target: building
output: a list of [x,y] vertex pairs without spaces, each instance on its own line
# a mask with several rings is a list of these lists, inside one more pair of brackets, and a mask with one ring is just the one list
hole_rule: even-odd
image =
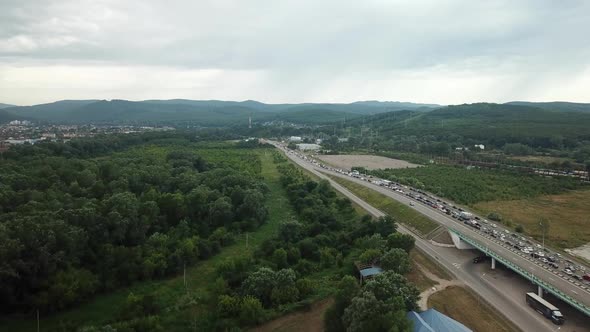
[[308,144],[302,143],[300,144],[296,144],[297,149],[303,151],[317,151],[321,149],[321,146],[317,144]]
[[289,139],[290,142],[300,142],[302,141],[302,137],[296,136],[291,136]]
[[473,331],[462,324],[432,308],[430,309],[419,313],[412,311],[407,314],[407,318],[413,322],[413,332],[471,332]]
[[359,277],[361,285],[366,281],[370,280],[371,279],[375,276],[383,272],[383,270],[379,267],[373,264],[369,264],[357,262],[355,262],[355,265],[359,273]]

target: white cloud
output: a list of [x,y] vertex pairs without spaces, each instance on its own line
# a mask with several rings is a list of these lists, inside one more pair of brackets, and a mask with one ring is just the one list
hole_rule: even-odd
[[272,102],[325,101],[352,101],[358,99],[401,100],[446,103],[524,99],[540,100],[557,99],[588,101],[582,84],[587,83],[590,49],[586,34],[590,29],[590,3],[583,1],[560,3],[541,1],[378,1],[241,1],[223,0],[199,1],[179,0],[159,1],[137,0],[3,0],[0,7],[0,101],[27,104],[64,98],[181,98],[258,99]]

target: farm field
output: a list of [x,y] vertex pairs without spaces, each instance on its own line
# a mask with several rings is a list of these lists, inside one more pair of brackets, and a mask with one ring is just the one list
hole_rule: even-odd
[[484,215],[490,212],[496,212],[502,215],[504,222],[508,222],[513,225],[522,224],[526,233],[541,241],[542,235],[540,230],[537,226],[539,218],[544,217],[550,220],[550,227],[548,232],[545,236],[546,243],[562,248],[574,248],[590,242],[590,203],[590,190],[577,190],[555,195],[545,195],[527,199],[500,201],[480,202],[473,206]]
[[318,155],[317,158],[335,167],[343,169],[350,169],[353,167],[363,167],[369,170],[379,169],[383,169],[414,168],[419,166],[419,165],[407,162],[407,161],[372,155]]

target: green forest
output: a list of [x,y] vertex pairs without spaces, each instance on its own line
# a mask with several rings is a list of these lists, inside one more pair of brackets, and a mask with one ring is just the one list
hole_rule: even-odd
[[[28,330],[32,325],[35,311],[49,319],[42,327],[49,331],[162,331],[196,329],[200,331],[236,330],[257,325],[291,311],[303,309],[318,299],[334,296],[335,302],[326,315],[326,328],[330,331],[378,331],[395,327],[399,331],[408,329],[405,311],[415,309],[419,291],[402,276],[410,269],[408,253],[413,246],[413,238],[396,232],[396,222],[390,217],[377,219],[358,215],[347,199],[338,197],[328,183],[312,181],[277,152],[254,141],[228,142],[228,133],[204,131],[198,134],[185,132],[111,136],[17,147],[4,154],[0,162],[0,326],[5,324],[15,331]],[[356,278],[355,262],[379,263],[386,271],[361,288]],[[243,251],[246,232],[252,235],[253,250]],[[182,286],[182,273],[188,269],[190,287]],[[275,219],[286,209],[293,212],[291,218]],[[267,174],[270,167],[277,175],[275,184]],[[287,206],[277,203],[277,195],[284,195]],[[271,214],[273,224],[266,226]]]

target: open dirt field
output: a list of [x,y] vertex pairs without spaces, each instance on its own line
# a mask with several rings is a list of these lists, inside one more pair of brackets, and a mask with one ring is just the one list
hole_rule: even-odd
[[317,158],[335,167],[343,169],[350,169],[353,167],[364,167],[369,170],[378,169],[385,169],[389,168],[393,169],[402,168],[412,168],[420,166],[401,160],[393,159],[380,156],[366,155],[318,155]]
[[313,304],[310,311],[291,313],[266,323],[251,330],[251,332],[270,332],[274,331],[289,332],[303,331],[310,332],[319,332],[324,331],[323,318],[325,312],[334,302],[332,298],[320,301]]

